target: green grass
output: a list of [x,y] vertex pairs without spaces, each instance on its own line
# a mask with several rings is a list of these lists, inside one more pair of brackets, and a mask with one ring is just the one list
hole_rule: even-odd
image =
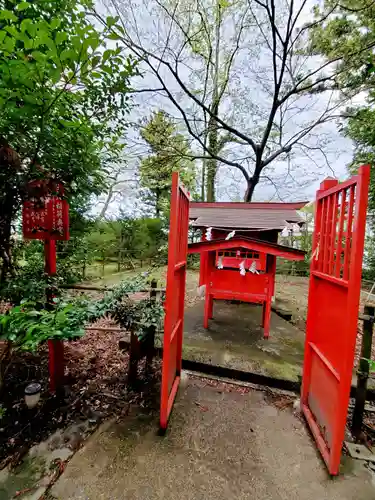
[[[102,265],[87,266],[87,274],[88,278],[81,284],[94,284],[100,286],[117,286],[121,281],[130,279],[146,271],[150,273],[149,275],[150,279],[156,279],[159,287],[166,287],[166,282],[167,266],[153,267],[149,267],[145,266],[134,269],[117,272],[117,263],[110,263],[105,265],[105,272],[103,277],[102,270]],[[195,298],[198,282],[199,270],[188,269],[187,275],[186,286],[187,293],[192,294]]]
[[98,279],[103,277],[103,270],[104,272],[104,276],[109,275],[110,275],[117,272],[117,264],[115,263],[109,263],[104,265],[104,270],[102,264],[98,263],[93,264],[89,265],[86,268],[86,274],[89,280],[90,279]]
[[134,269],[117,272],[117,264],[115,263],[105,264],[104,273],[103,277],[103,269],[101,265],[88,266],[87,273],[89,279],[85,280],[85,283],[94,283],[99,286],[114,286],[120,283],[121,281],[130,279],[144,272],[150,272],[150,279],[156,279],[159,286],[165,286],[165,279],[166,265],[159,268],[149,268],[145,266]]

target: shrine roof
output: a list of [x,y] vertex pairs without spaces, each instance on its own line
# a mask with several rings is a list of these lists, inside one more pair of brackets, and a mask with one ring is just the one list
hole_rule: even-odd
[[218,202],[214,203],[200,202],[190,202],[189,218],[193,220],[192,227],[209,227],[226,229],[269,230],[281,230],[285,227],[287,223],[304,223],[304,219],[296,212],[305,206],[308,202],[303,201],[292,203],[260,202],[243,203],[233,202]]
[[195,243],[188,244],[188,253],[212,252],[221,250],[237,248],[242,248],[272,255],[290,260],[304,260],[306,252],[301,250],[249,237],[235,235],[234,237],[228,240],[224,239],[215,239],[208,241],[202,241]]

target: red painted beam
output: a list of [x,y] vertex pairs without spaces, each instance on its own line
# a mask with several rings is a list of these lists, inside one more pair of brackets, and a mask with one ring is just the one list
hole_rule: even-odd
[[188,249],[188,253],[193,254],[193,253],[212,252],[222,250],[237,248],[242,248],[261,252],[290,260],[295,260],[300,261],[304,260],[305,255],[304,251],[271,243],[253,238],[248,238],[240,236],[235,236],[229,240],[221,239],[217,239],[209,241],[205,241],[189,244]]

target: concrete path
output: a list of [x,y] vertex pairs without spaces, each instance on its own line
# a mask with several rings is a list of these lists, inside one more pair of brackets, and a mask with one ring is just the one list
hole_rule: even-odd
[[167,435],[163,437],[157,436],[157,417],[139,414],[127,417],[121,424],[112,423],[104,425],[73,458],[64,473],[52,489],[52,498],[63,500],[289,500],[375,500],[375,490],[370,476],[362,466],[347,459],[343,475],[334,480],[330,479],[303,422],[293,415],[289,409],[279,410],[268,401],[264,393],[253,391],[242,394],[232,385],[209,386],[209,381],[185,378],[177,398]]
[[262,308],[257,305],[245,303],[232,303],[225,301],[214,301],[214,319],[209,321],[209,330],[203,329],[203,315],[204,301],[200,301],[185,310],[183,358],[234,368],[245,371],[250,371],[286,379],[297,381],[302,369],[304,345],[304,333],[272,311],[270,337],[267,341],[263,337],[263,330],[261,326]]

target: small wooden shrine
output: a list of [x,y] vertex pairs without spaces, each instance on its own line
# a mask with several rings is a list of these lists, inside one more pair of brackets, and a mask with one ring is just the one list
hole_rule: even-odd
[[297,213],[307,202],[287,203],[198,203],[191,203],[189,215],[192,227],[199,228],[202,234],[201,242],[189,244],[189,253],[201,253],[199,286],[205,286],[205,303],[204,326],[208,329],[208,320],[213,317],[213,300],[239,300],[263,305],[263,325],[265,339],[269,336],[271,310],[271,304],[275,291],[276,258],[281,257],[290,260],[303,260],[305,253],[297,249],[277,244],[279,233],[289,227],[303,225],[303,218]]

